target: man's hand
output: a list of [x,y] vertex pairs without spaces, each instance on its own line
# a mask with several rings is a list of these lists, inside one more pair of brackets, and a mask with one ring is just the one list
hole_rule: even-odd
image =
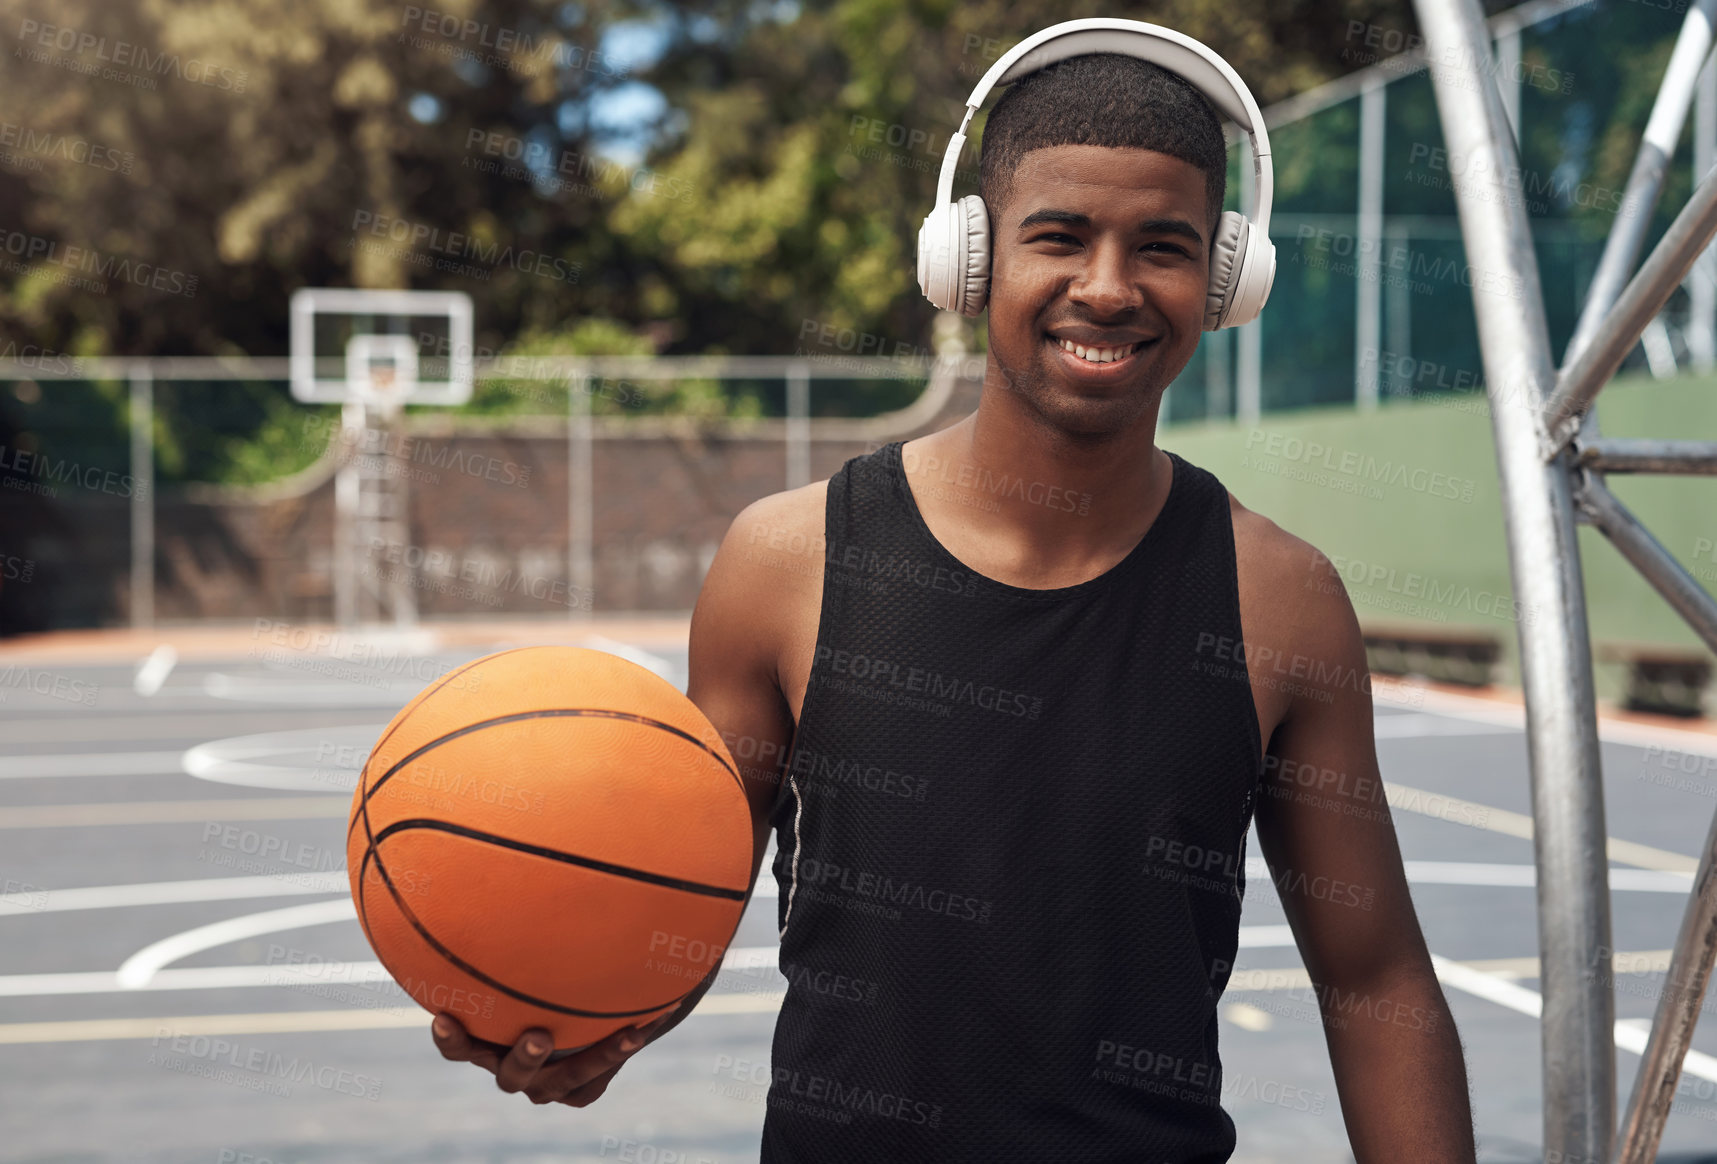
[[558,1102],[581,1108],[601,1097],[619,1068],[657,1032],[677,1016],[678,1007],[647,1024],[623,1028],[605,1039],[586,1048],[550,1060],[554,1042],[549,1032],[538,1028],[526,1031],[512,1047],[472,1038],[452,1015],[438,1014],[432,1024],[432,1038],[445,1059],[470,1062],[494,1074],[500,1090],[511,1093],[522,1092],[535,1104]]

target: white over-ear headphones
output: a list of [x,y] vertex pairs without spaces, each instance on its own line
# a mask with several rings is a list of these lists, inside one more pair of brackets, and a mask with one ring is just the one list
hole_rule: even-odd
[[1212,240],[1204,331],[1239,326],[1256,319],[1268,296],[1276,268],[1275,249],[1268,235],[1273,183],[1267,134],[1258,105],[1232,66],[1203,44],[1171,29],[1133,20],[1089,17],[1060,23],[1026,38],[998,59],[985,73],[971,94],[959,129],[949,141],[938,180],[936,205],[925,219],[918,236],[917,273],[921,290],[936,307],[975,317],[987,302],[991,253],[988,209],[977,194],[952,201],[953,178],[969,124],[989,91],[1071,56],[1099,53],[1121,53],[1152,62],[1186,79],[1250,138],[1255,179],[1254,204],[1247,215],[1224,210]]

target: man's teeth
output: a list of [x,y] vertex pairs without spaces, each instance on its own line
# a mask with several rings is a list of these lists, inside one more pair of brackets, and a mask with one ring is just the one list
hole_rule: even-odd
[[1130,344],[1122,347],[1104,348],[1083,346],[1063,339],[1058,341],[1063,349],[1089,362],[1104,363],[1116,361],[1130,354],[1138,344]]

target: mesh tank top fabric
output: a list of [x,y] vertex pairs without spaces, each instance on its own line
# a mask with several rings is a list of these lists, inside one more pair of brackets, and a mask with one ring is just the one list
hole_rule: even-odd
[[[918,511],[896,442],[848,461],[828,484],[822,605],[814,661],[787,774],[774,808],[781,968],[788,986],[773,1038],[761,1157],[763,1164],[1043,1161],[1203,1164],[1230,1159],[1235,1127],[1223,1108],[1216,1008],[1234,960],[1244,884],[1245,844],[1260,768],[1260,739],[1243,661],[1232,527],[1225,490],[1213,475],[1172,453],[1174,480],[1160,514],[1136,548],[1110,571],[1071,588],[1017,589],[970,570],[936,541]],[[1080,519],[1078,497],[1011,480],[962,481],[918,485],[980,500],[1011,491]]]

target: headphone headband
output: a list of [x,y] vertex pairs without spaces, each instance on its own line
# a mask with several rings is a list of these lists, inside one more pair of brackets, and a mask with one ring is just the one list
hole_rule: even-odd
[[953,179],[969,123],[990,91],[1071,56],[1099,53],[1121,53],[1154,63],[1185,79],[1245,133],[1250,141],[1255,179],[1253,205],[1245,214],[1251,224],[1267,238],[1273,192],[1268,137],[1260,110],[1248,88],[1229,64],[1205,45],[1174,30],[1143,22],[1117,18],[1083,18],[1057,24],[1027,37],[1001,56],[984,74],[969,97],[959,129],[950,139],[937,183],[937,205],[951,202]]

